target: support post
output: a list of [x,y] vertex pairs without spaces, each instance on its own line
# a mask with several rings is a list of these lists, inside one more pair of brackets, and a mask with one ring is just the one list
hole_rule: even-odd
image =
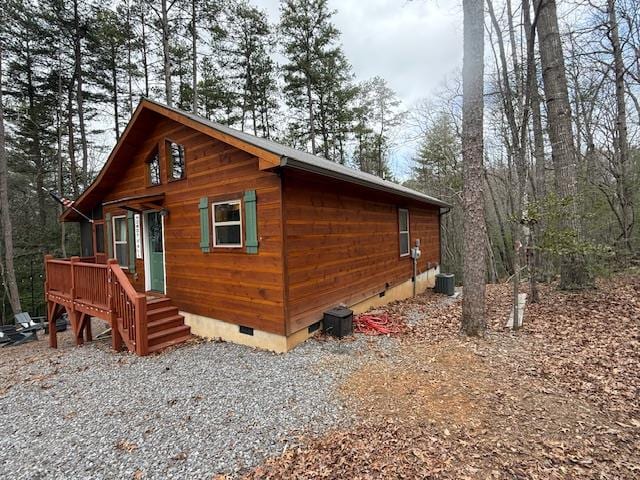
[[57,339],[56,316],[57,304],[51,301],[47,300],[47,312],[49,331],[49,344],[50,348],[57,348]]
[[113,273],[110,265],[117,264],[117,260],[113,259],[107,259],[108,273],[107,272],[108,291],[108,298],[109,320],[111,325],[112,343],[112,350],[119,352],[122,348],[122,338],[117,321],[115,310],[115,305],[113,289]]
[[93,337],[92,336],[92,330],[91,321],[92,317],[90,315],[86,315],[85,322],[85,332],[84,330],[85,336],[85,341],[88,342],[92,342]]
[[146,321],[147,312],[146,295],[142,294],[138,294],[136,298],[135,307],[135,323],[136,345],[135,343],[136,353],[140,356],[144,356],[148,354],[148,343],[147,320]]
[[44,285],[44,289],[45,303],[47,307],[46,310],[49,334],[49,342],[50,348],[57,348],[57,332],[55,318],[56,304],[50,301],[48,295],[49,288],[48,269],[48,262],[54,258],[53,255],[44,255],[44,276],[45,280]]

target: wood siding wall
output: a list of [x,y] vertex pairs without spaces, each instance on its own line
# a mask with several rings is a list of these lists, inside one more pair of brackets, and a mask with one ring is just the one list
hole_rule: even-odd
[[[158,116],[150,134],[140,138],[126,170],[122,171],[119,180],[102,201],[107,202],[131,196],[165,192],[164,208],[170,213],[165,219],[165,245],[166,293],[181,310],[278,334],[285,334],[285,329],[280,178],[276,174],[258,170],[258,158],[166,118]],[[256,189],[259,250],[257,255],[247,254],[244,249],[211,249],[211,253],[203,253],[200,248],[199,198],[206,197],[219,200],[241,198],[243,191]],[[186,152],[186,179],[168,182],[165,146],[165,137],[184,145]],[[147,187],[146,161],[157,144],[160,150],[162,185]],[[136,260],[136,275],[131,275],[135,288],[144,292],[144,260]],[[127,212],[106,206],[105,213],[115,215]]]
[[434,267],[439,263],[440,253],[439,221],[438,208],[350,184],[301,173],[287,171],[283,177],[283,209],[285,221],[285,267],[288,280],[287,290],[288,306],[287,334],[292,333],[320,320],[324,311],[341,303],[351,305],[412,278],[412,261],[409,256],[400,258],[398,208],[409,208],[411,247],[418,237],[421,241],[422,256],[419,262],[419,272]]

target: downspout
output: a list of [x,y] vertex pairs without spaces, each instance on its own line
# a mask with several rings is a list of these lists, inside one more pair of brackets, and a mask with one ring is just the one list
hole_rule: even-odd
[[440,268],[442,264],[443,254],[443,247],[442,249],[443,242],[443,238],[441,224],[441,217],[451,211],[451,207],[441,207],[438,214],[439,232],[440,245],[439,246],[439,268]]

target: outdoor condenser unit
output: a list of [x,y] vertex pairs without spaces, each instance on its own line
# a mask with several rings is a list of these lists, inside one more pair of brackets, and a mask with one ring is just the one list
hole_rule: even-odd
[[336,337],[341,338],[352,334],[353,330],[353,311],[345,307],[338,307],[325,312],[324,311],[323,320],[324,332]]
[[437,293],[441,293],[453,296],[455,292],[455,278],[454,274],[441,274],[436,274],[436,280],[434,290]]

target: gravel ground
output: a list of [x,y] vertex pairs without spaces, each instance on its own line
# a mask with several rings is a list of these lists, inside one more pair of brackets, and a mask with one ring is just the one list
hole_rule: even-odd
[[[94,342],[82,348],[69,346],[56,352],[41,347],[47,337],[38,342],[41,354],[15,362],[20,381],[11,386],[13,378],[0,373],[0,478],[14,479],[167,478],[209,478],[218,473],[238,473],[261,462],[265,457],[280,453],[304,433],[321,433],[329,428],[353,421],[334,390],[343,378],[373,355],[389,354],[398,343],[391,338],[358,336],[356,340],[311,340],[283,356],[232,344],[210,342],[194,343],[159,355],[144,358],[110,352],[106,342]],[[27,345],[14,348],[34,349]]]

